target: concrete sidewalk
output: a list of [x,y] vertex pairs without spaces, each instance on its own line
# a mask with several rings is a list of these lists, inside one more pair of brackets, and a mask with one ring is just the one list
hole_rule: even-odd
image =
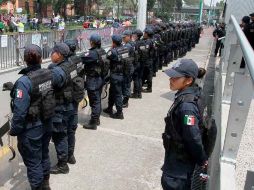
[[[164,118],[174,98],[174,93],[169,90],[169,82],[168,78],[163,72],[159,71],[153,81],[153,92],[149,94],[143,94],[142,100],[130,99],[129,108],[124,109],[124,120],[113,120],[103,113],[101,119],[101,126],[95,131],[86,130],[82,128],[82,123],[89,119],[88,115],[90,111],[88,107],[80,111],[79,125],[76,136],[77,138],[75,154],[77,161],[76,165],[70,165],[70,173],[65,175],[51,175],[50,183],[53,190],[106,190],[161,190],[160,180],[161,174],[160,169],[162,165],[164,156],[164,151],[161,138],[161,135],[164,129]],[[197,62],[199,66],[205,67],[209,56],[212,42],[212,29],[205,29],[198,45],[190,52],[184,58],[190,58]],[[17,190],[29,189],[25,174],[26,170],[20,160],[17,166],[20,170],[8,181],[0,189]],[[107,104],[107,100],[103,100],[103,109]],[[55,155],[51,158],[55,163]],[[53,145],[51,144],[52,151],[54,151]]]

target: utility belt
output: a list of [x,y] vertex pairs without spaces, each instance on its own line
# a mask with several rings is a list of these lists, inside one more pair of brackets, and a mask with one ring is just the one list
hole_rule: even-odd
[[191,161],[191,157],[187,154],[185,148],[184,149],[184,144],[181,142],[176,141],[171,138],[171,136],[165,133],[162,134],[163,143],[164,147],[167,152],[170,151],[170,152],[174,152],[176,155],[177,160],[179,160],[183,162],[188,163]]
[[86,76],[89,77],[100,77],[101,75],[99,73],[95,72],[90,72],[92,73],[87,73]]

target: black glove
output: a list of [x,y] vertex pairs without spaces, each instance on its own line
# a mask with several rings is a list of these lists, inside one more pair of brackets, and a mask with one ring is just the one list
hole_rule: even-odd
[[8,90],[11,91],[13,87],[14,86],[12,82],[7,82],[3,84],[3,89],[1,90],[6,91]]

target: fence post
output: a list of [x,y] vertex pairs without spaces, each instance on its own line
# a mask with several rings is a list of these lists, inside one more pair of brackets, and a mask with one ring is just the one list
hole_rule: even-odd
[[15,41],[16,56],[16,65],[19,66],[20,66],[19,61],[19,55],[20,57],[19,52],[19,38],[18,40],[19,35],[15,35],[14,37]]

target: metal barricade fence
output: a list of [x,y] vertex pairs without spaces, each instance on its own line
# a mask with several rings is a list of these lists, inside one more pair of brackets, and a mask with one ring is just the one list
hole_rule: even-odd
[[24,63],[23,52],[24,54],[24,47],[29,44],[35,44],[41,47],[43,54],[42,59],[43,57],[43,62],[50,58],[50,54],[53,47],[57,42],[62,42],[67,39],[77,39],[79,45],[78,52],[82,52],[87,51],[90,47],[89,38],[91,34],[95,33],[99,34],[102,38],[102,47],[108,47],[112,44],[111,37],[114,34],[121,34],[125,30],[135,28],[131,27],[126,28],[126,27],[115,28],[107,27],[108,28],[96,29],[85,29],[87,30],[82,29],[59,31],[54,30],[47,32],[27,33],[8,35],[0,35],[0,70],[8,69],[25,64]]
[[[236,189],[236,160],[247,118],[254,92],[254,51],[238,23],[235,17],[231,15],[226,38],[226,44],[224,50],[225,52],[220,64],[220,68],[215,81],[214,107],[213,112],[216,123],[218,127],[218,132],[216,146],[216,152],[213,156],[213,159],[211,165],[211,180],[209,180],[209,189],[234,190]],[[242,57],[244,58],[246,65],[244,68],[240,67],[242,61]]]

